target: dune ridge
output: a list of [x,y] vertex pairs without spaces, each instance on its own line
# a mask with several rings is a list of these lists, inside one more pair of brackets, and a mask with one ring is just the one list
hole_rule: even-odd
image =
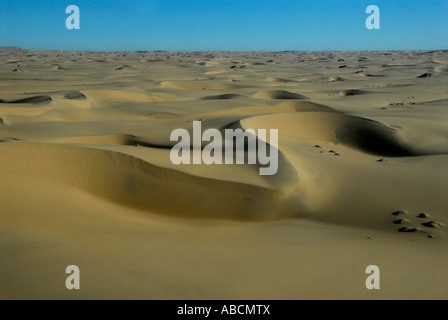
[[[7,168],[9,173],[31,176],[37,176],[73,186],[118,203],[151,211],[157,211],[187,217],[200,217],[208,219],[229,219],[258,220],[273,219],[270,215],[281,203],[283,197],[281,191],[275,189],[271,190],[254,185],[228,182],[194,176],[177,171],[156,166],[137,158],[124,154],[102,150],[62,145],[18,143],[4,143],[0,144],[1,153],[0,165]],[[25,166],[19,161],[10,161],[19,157],[25,152],[35,159],[32,164]],[[169,201],[172,192],[177,189],[178,193],[175,201]],[[157,189],[157,199],[147,197]],[[220,209],[210,212],[210,208],[217,205]],[[190,191],[186,194],[181,191],[186,188]],[[193,203],[189,197],[196,199]],[[232,210],[233,206],[240,210]]]

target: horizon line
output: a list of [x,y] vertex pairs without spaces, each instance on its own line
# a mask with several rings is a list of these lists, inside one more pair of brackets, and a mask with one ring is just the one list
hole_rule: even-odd
[[8,49],[13,50],[43,51],[66,52],[132,52],[136,53],[161,52],[277,52],[275,53],[284,52],[349,52],[390,52],[413,51],[447,51],[448,48],[442,49],[384,49],[362,50],[341,50],[337,49],[331,50],[330,49],[324,50],[302,50],[298,49],[288,50],[267,50],[263,49],[257,50],[169,50],[165,49],[145,50],[82,50],[52,49],[32,49],[15,46],[0,46],[0,50]]

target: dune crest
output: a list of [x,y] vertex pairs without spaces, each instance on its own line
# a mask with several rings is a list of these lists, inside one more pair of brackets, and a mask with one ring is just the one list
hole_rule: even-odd
[[252,96],[253,98],[262,99],[305,99],[307,98],[303,95],[286,91],[282,90],[272,90],[270,91],[261,91],[256,93]]
[[237,89],[242,87],[243,86],[231,84],[219,82],[211,82],[199,81],[195,82],[177,81],[162,81],[161,84],[162,87],[169,88],[183,89],[192,90],[215,89],[217,90],[224,89]]
[[[48,179],[75,187],[111,201],[143,210],[188,218],[252,220],[256,221],[278,219],[282,214],[292,216],[294,213],[280,211],[284,197],[281,192],[252,185],[207,179],[156,166],[134,157],[119,153],[95,149],[70,146],[43,144],[13,143],[1,143],[0,164],[2,168],[8,168],[8,173]],[[23,162],[13,160],[20,157],[25,152],[33,155],[34,163],[25,166]],[[175,201],[171,200],[174,191],[177,195]],[[219,209],[215,208],[218,204]]]

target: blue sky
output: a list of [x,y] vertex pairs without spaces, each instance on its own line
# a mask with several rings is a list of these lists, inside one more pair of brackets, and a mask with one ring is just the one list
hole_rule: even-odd
[[[414,49],[448,49],[448,0],[243,0],[53,0],[0,0],[0,46],[18,46],[31,49],[78,50],[186,50],[190,51],[201,50],[389,50]],[[65,26],[66,15],[65,8],[70,5],[77,5],[80,9],[81,30],[67,30]],[[368,16],[365,12],[366,6],[373,4],[380,8],[381,30],[368,30],[365,26],[365,21]]]

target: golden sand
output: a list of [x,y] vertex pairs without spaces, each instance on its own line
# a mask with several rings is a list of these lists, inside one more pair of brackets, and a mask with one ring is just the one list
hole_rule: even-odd
[[[425,52],[59,52],[0,49],[0,299],[23,298],[229,299],[400,298],[448,298],[446,268],[448,261],[448,235],[444,225],[448,223],[448,52]],[[191,130],[193,120],[202,119],[202,128],[279,129],[279,171],[274,176],[260,176],[258,165],[173,165],[170,160],[170,134],[176,127]],[[76,264],[81,269],[81,290],[70,291],[65,288],[65,267]],[[367,290],[365,269],[372,264],[381,269],[381,290]]]

